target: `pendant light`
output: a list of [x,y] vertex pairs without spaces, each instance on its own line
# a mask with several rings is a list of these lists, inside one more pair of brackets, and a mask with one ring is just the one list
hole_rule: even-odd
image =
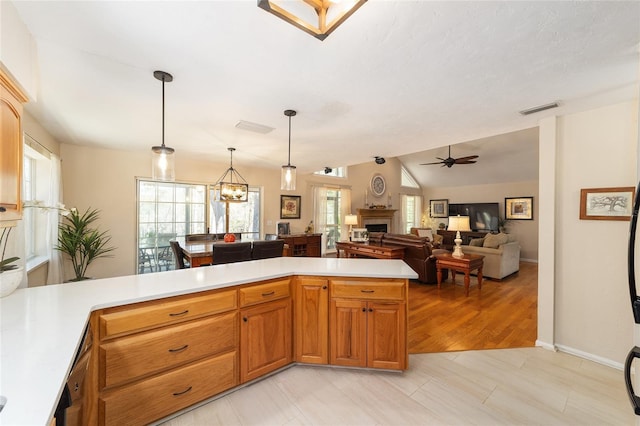
[[173,79],[172,75],[163,71],[154,71],[153,76],[162,82],[162,142],[161,146],[152,146],[152,180],[173,181],[175,180],[175,149],[165,146],[164,140],[165,132],[165,95],[164,88],[165,82],[171,82]]
[[233,153],[236,148],[227,148],[231,155],[230,166],[222,176],[218,180],[215,185],[218,190],[216,196],[216,201],[227,202],[248,202],[248,185],[245,179],[241,176],[239,172],[233,168]]
[[296,115],[296,110],[285,110],[284,113],[285,116],[289,117],[289,135],[288,158],[288,165],[282,166],[281,177],[281,190],[296,190],[296,166],[290,165],[291,149],[291,117]]

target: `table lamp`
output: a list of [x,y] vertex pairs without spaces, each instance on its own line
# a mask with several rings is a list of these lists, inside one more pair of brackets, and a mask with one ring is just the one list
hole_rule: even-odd
[[463,257],[464,255],[462,251],[461,246],[462,241],[460,231],[470,231],[470,222],[468,216],[459,216],[450,216],[449,221],[448,230],[452,231],[456,231],[456,238],[454,239],[455,247],[452,256],[457,257]]
[[352,226],[358,224],[358,219],[357,215],[349,214],[345,216],[345,224],[350,226],[349,227],[349,241],[351,241],[353,235]]

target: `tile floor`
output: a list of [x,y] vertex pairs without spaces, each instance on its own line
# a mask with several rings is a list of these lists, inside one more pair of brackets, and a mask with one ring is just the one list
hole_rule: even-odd
[[354,370],[324,367],[296,366],[220,398],[165,422],[165,426],[254,425],[634,425],[635,419],[625,390],[622,372],[569,354],[537,348],[523,348],[410,355],[410,369],[403,373]]

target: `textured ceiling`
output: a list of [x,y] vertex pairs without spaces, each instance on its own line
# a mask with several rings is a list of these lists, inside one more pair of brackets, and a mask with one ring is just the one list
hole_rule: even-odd
[[[373,156],[400,157],[421,183],[432,182],[445,168],[414,165],[446,156],[446,145],[472,140],[471,147],[486,161],[498,161],[489,137],[535,127],[541,117],[574,112],[638,97],[640,29],[640,2],[443,2],[370,0],[323,42],[318,40],[258,8],[255,0],[239,1],[161,2],[113,1],[20,1],[13,4],[37,42],[37,99],[26,107],[60,142],[135,150],[148,150],[161,142],[161,83],[152,76],[155,69],[172,73],[175,81],[166,84],[166,144],[176,149],[177,155],[227,161],[229,145],[235,147],[234,164],[278,168],[287,161],[288,120],[282,112],[290,108],[299,112],[292,120],[292,161],[303,174],[329,166],[352,165],[372,160]],[[523,117],[516,111],[557,100],[562,104],[558,109]],[[271,133],[261,134],[235,128],[240,119],[276,128]],[[530,159],[523,149],[538,144],[524,143],[507,150],[498,136],[499,153]],[[471,172],[474,166],[468,165],[445,170]],[[533,131],[514,134],[519,141],[527,138]],[[471,155],[453,147],[451,156]],[[490,178],[485,171],[477,179]]]

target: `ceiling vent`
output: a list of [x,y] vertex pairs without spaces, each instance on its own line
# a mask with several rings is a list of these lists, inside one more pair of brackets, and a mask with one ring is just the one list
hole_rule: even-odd
[[550,109],[559,107],[559,102],[554,102],[548,104],[542,105],[527,109],[519,111],[520,115],[528,115]]
[[256,123],[252,122],[241,120],[235,125],[236,128],[263,134],[269,133],[274,130],[274,128]]

